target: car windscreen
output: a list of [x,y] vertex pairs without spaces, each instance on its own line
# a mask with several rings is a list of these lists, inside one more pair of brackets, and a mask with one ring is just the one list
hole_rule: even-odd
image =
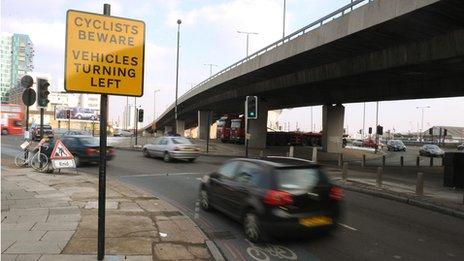
[[85,146],[91,146],[91,147],[95,146],[99,146],[100,144],[99,145],[99,140],[98,138],[90,137],[84,137],[79,139],[81,143]]
[[234,128],[240,128],[241,125],[241,121],[232,121],[231,123],[231,127]]
[[288,191],[302,190],[306,191],[311,190],[315,186],[320,183],[326,183],[329,181],[327,179],[320,169],[316,168],[279,168],[275,170],[275,175],[276,179],[277,189]]
[[191,144],[193,143],[189,140],[185,138],[173,138],[171,139],[174,144]]
[[428,149],[439,150],[440,148],[436,145],[428,145],[427,147]]
[[[49,125],[43,125],[43,129],[51,129],[53,128]],[[40,128],[40,124],[38,127]]]

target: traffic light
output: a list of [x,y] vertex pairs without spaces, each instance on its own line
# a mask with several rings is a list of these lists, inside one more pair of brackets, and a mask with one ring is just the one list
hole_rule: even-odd
[[70,110],[66,110],[66,119],[70,119],[71,117],[71,111]]
[[368,132],[370,134],[372,134],[372,127],[369,127]]
[[37,78],[37,91],[38,99],[37,97],[39,107],[47,107],[48,103],[49,103],[48,96],[51,93],[47,90],[50,85],[48,81],[49,80]]
[[248,119],[257,119],[258,117],[258,97],[256,96],[247,96],[246,99],[246,114]]
[[447,135],[447,129],[444,129],[444,133],[443,136],[446,137]]
[[144,111],[143,109],[139,109],[138,112],[138,122],[143,122],[144,115]]
[[429,131],[429,135],[433,135],[433,128],[430,128]]
[[377,125],[376,134],[379,135],[383,135],[383,126]]

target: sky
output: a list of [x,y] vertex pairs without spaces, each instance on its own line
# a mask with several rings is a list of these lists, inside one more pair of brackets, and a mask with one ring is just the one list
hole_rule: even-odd
[[[145,111],[145,125],[153,119],[154,107],[158,116],[174,101],[175,93],[176,48],[177,20],[182,19],[180,43],[179,78],[179,95],[183,94],[195,85],[209,77],[209,68],[206,64],[213,64],[214,73],[245,57],[246,47],[246,36],[236,31],[245,31],[259,33],[250,37],[250,54],[282,37],[283,0],[156,0],[144,1],[138,0],[90,1],[52,0],[29,1],[23,0],[1,0],[1,32],[29,34],[35,49],[34,66],[36,72],[49,73],[53,76],[52,89],[63,91],[65,31],[66,11],[70,9],[97,13],[101,13],[105,2],[111,4],[111,15],[141,20],[146,23],[146,42],[144,95],[136,101]],[[431,106],[424,110],[424,129],[434,126],[464,126],[464,96],[455,98],[385,101],[379,103],[379,124],[384,126],[384,130],[400,132],[417,131],[422,125],[421,110],[416,107]],[[285,32],[289,34],[347,4],[351,0],[287,0]],[[283,110],[280,120],[281,124],[288,124],[291,130],[295,130],[297,126],[302,130],[311,130],[311,109],[306,107]],[[345,104],[345,127],[350,134],[356,132],[363,127],[363,102],[354,104]],[[110,96],[109,109],[110,120],[122,120],[123,107],[126,102],[126,97]],[[375,126],[376,110],[376,103],[366,103],[365,128]],[[313,109],[313,122],[316,130],[320,130],[322,117],[321,107],[316,105]],[[157,89],[156,102],[153,106],[154,93]],[[134,104],[134,98],[130,97],[129,103]]]

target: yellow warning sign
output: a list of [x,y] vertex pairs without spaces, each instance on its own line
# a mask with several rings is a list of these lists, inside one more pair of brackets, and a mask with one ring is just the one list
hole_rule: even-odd
[[143,21],[96,14],[72,10],[67,10],[66,33],[65,70],[65,89],[69,92],[95,93],[116,95],[135,96],[139,97],[143,95],[145,30],[145,25]]

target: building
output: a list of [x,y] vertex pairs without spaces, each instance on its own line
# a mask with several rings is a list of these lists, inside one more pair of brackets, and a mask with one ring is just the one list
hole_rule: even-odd
[[33,61],[34,51],[32,42],[28,35],[20,34],[14,34],[2,33],[0,42],[1,46],[0,67],[0,72],[1,76],[0,87],[1,102],[5,103],[10,101],[10,93],[12,89],[19,87],[19,81],[22,76],[33,71]]

